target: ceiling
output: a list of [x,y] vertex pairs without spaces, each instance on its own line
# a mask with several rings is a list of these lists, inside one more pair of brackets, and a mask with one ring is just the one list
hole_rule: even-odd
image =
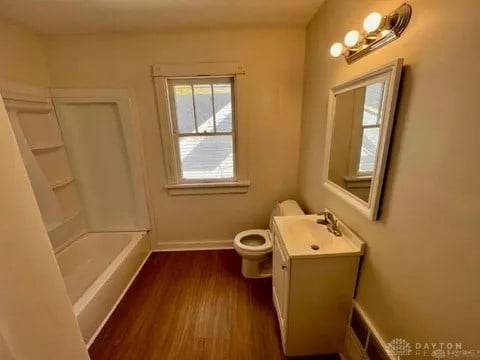
[[122,31],[166,29],[205,28],[259,26],[306,25],[324,0],[0,0],[0,18],[9,21],[26,26],[40,33],[89,33],[107,31]]

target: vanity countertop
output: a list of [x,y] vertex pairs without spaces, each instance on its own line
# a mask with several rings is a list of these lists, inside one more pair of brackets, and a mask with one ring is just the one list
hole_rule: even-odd
[[317,223],[318,215],[299,215],[297,216],[276,216],[274,220],[277,236],[283,244],[288,256],[292,258],[311,257],[328,257],[351,256],[361,256],[364,252],[364,242],[358,238],[355,234],[342,223],[338,220],[338,226],[342,233],[342,236],[336,236],[329,232],[326,226]]

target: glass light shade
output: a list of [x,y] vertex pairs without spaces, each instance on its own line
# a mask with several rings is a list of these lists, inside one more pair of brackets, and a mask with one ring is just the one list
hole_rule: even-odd
[[355,46],[358,42],[360,38],[360,34],[359,32],[355,30],[350,30],[346,35],[344,39],[344,42],[346,46],[351,47]]
[[337,42],[338,43],[334,43],[330,48],[330,55],[333,57],[339,57],[343,52],[343,46],[341,43]]
[[377,30],[380,26],[382,22],[383,17],[380,13],[376,12],[372,12],[364,19],[363,23],[363,27],[366,32],[373,32]]

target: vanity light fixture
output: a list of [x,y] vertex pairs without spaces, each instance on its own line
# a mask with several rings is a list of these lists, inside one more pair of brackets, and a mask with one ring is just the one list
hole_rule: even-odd
[[333,44],[330,49],[330,55],[335,58],[343,54],[348,64],[355,61],[373,51],[397,39],[398,39],[407,26],[411,18],[412,8],[408,3],[404,3],[398,8],[389,14],[384,16],[376,11],[371,13],[363,20],[363,31],[351,30],[345,36],[343,44],[339,42]]
[[343,47],[342,43],[338,42],[332,45],[330,49],[330,53],[332,57],[336,57],[340,56],[343,52]]
[[378,29],[381,25],[384,18],[383,17],[380,13],[376,12],[371,12],[364,20],[363,25],[363,29],[368,33],[372,33],[378,30]]
[[355,30],[350,30],[346,35],[344,39],[344,43],[347,47],[352,48],[354,48],[360,40],[360,34],[359,32]]

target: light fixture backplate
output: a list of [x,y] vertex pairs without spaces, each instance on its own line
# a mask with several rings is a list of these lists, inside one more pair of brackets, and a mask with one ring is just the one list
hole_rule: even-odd
[[390,29],[385,29],[388,33],[371,42],[364,45],[364,47],[354,51],[352,51],[345,55],[345,58],[348,64],[350,64],[364,56],[389,43],[399,38],[400,36],[407,26],[410,20],[412,12],[412,7],[407,3],[402,4],[402,5],[387,16],[390,22]]

